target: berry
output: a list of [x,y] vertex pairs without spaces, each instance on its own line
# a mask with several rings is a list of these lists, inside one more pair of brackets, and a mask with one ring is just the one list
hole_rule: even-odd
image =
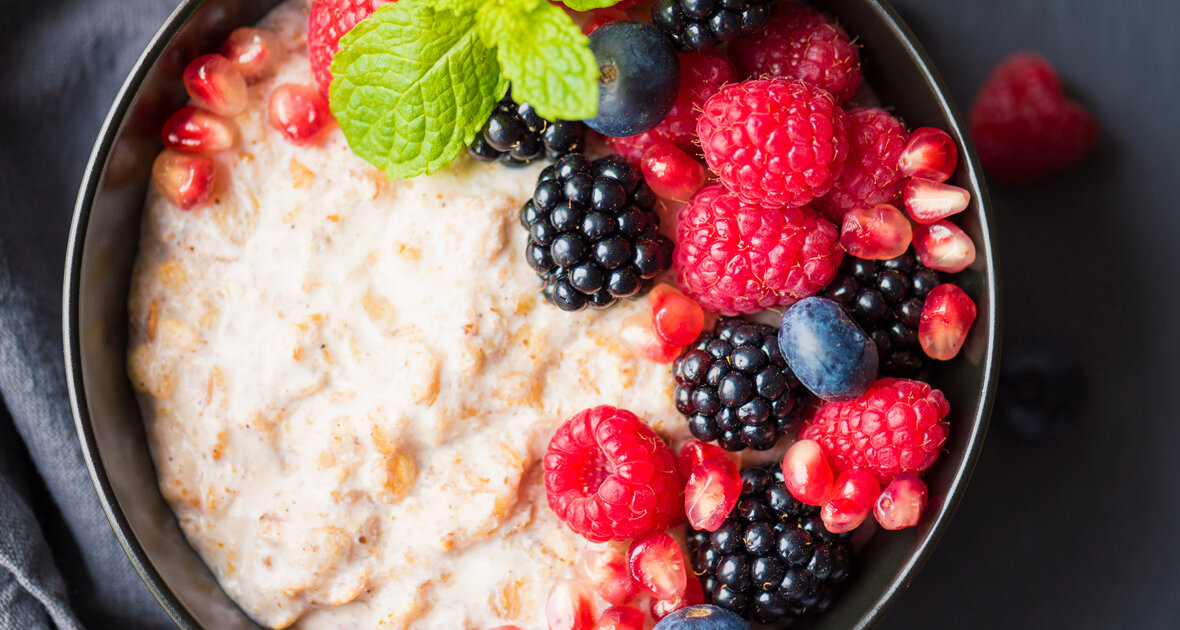
[[901,471],[919,473],[927,469],[937,460],[948,433],[945,418],[949,412],[949,405],[944,395],[923,382],[903,379],[884,378],[879,380],[860,398],[847,402],[826,402],[804,425],[800,434],[802,439],[818,441],[833,469],[839,473],[859,466],[872,472],[885,484]]
[[270,96],[269,105],[269,118],[271,125],[293,144],[300,146],[315,144],[325,132],[332,117],[327,100],[311,86],[289,83],[276,87]]
[[682,595],[686,588],[687,580],[682,551],[678,543],[667,533],[660,531],[653,531],[635,539],[628,550],[628,567],[633,580],[640,585],[642,589],[660,599],[669,599]]
[[820,296],[813,296],[800,301],[790,307],[781,318],[779,343],[784,357],[801,384],[818,397],[825,400],[849,400],[859,397],[877,379],[879,359],[876,345],[838,303]]
[[801,206],[827,193],[842,170],[849,151],[846,116],[827,92],[803,81],[769,77],[724,86],[706,102],[698,122],[698,134],[707,163],[726,187],[747,203],[771,206]]
[[884,260],[900,256],[909,248],[913,237],[912,226],[903,214],[894,206],[887,204],[881,204],[876,206],[852,210],[844,214],[840,237],[840,243],[849,254],[863,259]]
[[970,202],[970,192],[960,187],[919,178],[913,178],[905,185],[903,195],[904,205],[909,216],[919,223],[932,223],[963,211],[967,208]]
[[642,611],[631,606],[612,606],[604,611],[594,626],[594,630],[643,630],[644,618]]
[[758,450],[772,449],[779,437],[793,427],[801,387],[782,356],[775,328],[738,318],[719,320],[711,333],[704,334],[692,348],[676,360],[672,371],[676,382],[675,399],[677,409],[687,417],[690,431],[698,440],[718,442],[725,450],[738,451],[748,447]]
[[246,80],[230,60],[220,55],[211,54],[198,57],[190,62],[182,74],[182,80],[188,94],[197,106],[223,116],[233,116],[242,112],[246,107],[248,100]]
[[831,93],[838,103],[845,103],[855,94],[862,81],[858,48],[851,41],[847,33],[828,16],[796,2],[785,2],[763,31],[729,45],[729,52],[743,79],[772,76],[804,80]]
[[750,625],[744,620],[730,611],[716,606],[702,604],[682,608],[660,619],[653,630],[750,630]]
[[946,361],[955,357],[964,343],[977,314],[977,308],[973,300],[958,286],[950,283],[946,283],[934,288],[926,298],[922,311],[918,334],[922,349],[930,358]]
[[591,630],[593,625],[593,605],[590,594],[585,587],[571,580],[559,580],[552,588],[548,596],[546,606],[546,617],[548,630]]
[[678,469],[686,480],[698,465],[710,459],[719,459],[728,461],[735,464],[736,460],[732,454],[714,444],[697,440],[691,440],[682,445],[678,458]]
[[975,261],[976,251],[973,241],[957,225],[944,220],[927,225],[920,225],[915,228],[913,234],[914,249],[921,263],[929,268],[950,273],[956,273],[969,267]]
[[904,176],[925,179],[937,182],[944,182],[952,176],[957,166],[958,154],[954,140],[943,130],[931,127],[920,127],[912,132],[908,143],[898,160],[899,168]]
[[817,506],[823,505],[834,493],[834,474],[819,443],[809,439],[799,439],[785,452],[782,464],[784,483],[791,495],[806,505]]
[[818,513],[820,508],[805,505],[792,496],[785,486],[781,469],[773,465],[743,470],[743,494],[733,512],[716,532],[690,530],[687,539],[694,574],[701,578],[708,601],[755,621],[780,627],[779,621],[829,609],[836,600],[838,586],[847,578],[852,560],[852,547],[846,535],[832,533],[826,530]]
[[653,145],[645,152],[641,161],[641,167],[645,180],[660,198],[685,202],[704,185],[706,178],[705,170],[697,160],[669,143],[661,141]]
[[688,522],[694,528],[712,532],[717,529],[735,505],[741,491],[742,483],[736,466],[727,459],[713,458],[701,462],[693,468],[685,486],[685,511]]
[[726,314],[749,313],[786,305],[814,294],[831,281],[843,255],[834,226],[807,207],[776,209],[745,203],[719,185],[713,184],[701,189],[679,212],[674,266],[681,289],[705,309]]
[[699,306],[670,284],[659,284],[654,287],[648,296],[651,314],[652,327],[657,335],[665,342],[679,348],[689,346],[699,337],[704,325],[704,312]]
[[530,233],[525,258],[543,281],[543,292],[550,301],[563,310],[576,311],[585,307],[606,308],[615,304],[618,299],[638,295],[651,286],[653,278],[671,267],[673,243],[659,232],[659,217],[654,211],[656,196],[632,167],[613,156],[590,162],[582,153],[570,153],[542,171],[533,197],[521,210],[521,223]]
[[619,333],[620,338],[636,355],[658,363],[664,364],[671,363],[680,353],[683,347],[670,344],[657,334],[652,318],[644,313],[637,311],[623,320]]
[[750,35],[765,27],[772,17],[777,6],[774,0],[662,0],[652,6],[652,22],[682,51],[692,51],[715,47],[721,43]]
[[206,157],[184,154],[165,149],[154,161],[152,169],[152,179],[157,190],[173,205],[183,210],[190,210],[206,202],[212,196],[216,181],[216,168],[214,162]]
[[580,566],[595,591],[604,601],[613,606],[621,606],[633,600],[638,592],[638,586],[630,575],[625,554],[609,548],[602,551],[588,550],[584,551],[581,558]]
[[604,135],[618,137],[631,136],[650,130],[663,120],[675,103],[679,81],[679,62],[669,41],[652,24],[628,20],[622,20],[605,24],[589,35],[590,47],[594,53],[600,70],[598,115],[585,121],[586,125]]
[[816,202],[816,207],[824,211],[828,218],[836,222],[849,211],[891,202],[902,192],[903,179],[898,161],[907,141],[907,132],[901,122],[880,108],[858,108],[847,111],[848,123],[849,154],[843,169],[830,191]]
[[895,476],[880,494],[873,506],[873,514],[879,525],[886,530],[897,530],[915,526],[919,521],[927,502],[927,486],[916,473],[904,472]]
[[219,50],[219,54],[227,58],[242,75],[249,85],[273,76],[284,52],[276,34],[270,31],[248,27],[242,27],[233,31]]
[[377,7],[391,0],[315,0],[310,9],[307,36],[307,43],[310,62],[314,79],[319,90],[325,97],[329,94],[329,87],[333,78],[330,69],[332,59],[340,47],[339,40],[360,22],[371,15]]
[[684,593],[677,597],[665,600],[654,598],[650,600],[649,611],[653,619],[657,622],[674,612],[689,606],[698,606],[704,604],[705,600],[704,593],[699,580],[694,577],[689,577]]
[[941,282],[937,273],[922,266],[911,251],[897,258],[878,262],[847,256],[837,276],[825,290],[823,294],[841,304],[877,345],[879,360],[879,370],[882,376],[909,377],[917,376],[925,366],[924,356],[919,347],[917,334],[926,295]]
[[1001,419],[1012,434],[1027,440],[1042,440],[1061,433],[1069,426],[1082,417],[1088,387],[1082,365],[1076,354],[1066,347],[1045,341],[1009,344],[1003,351],[996,401],[996,416]]
[[552,160],[573,152],[581,152],[584,147],[584,126],[581,122],[560,120],[550,121],[540,117],[530,104],[517,104],[509,93],[500,101],[468,149],[470,154],[479,161],[489,162],[497,160],[509,167],[523,167],[542,157]]
[[969,129],[984,168],[997,179],[1011,183],[1027,183],[1066,169],[1081,161],[1096,145],[1097,127],[1090,114],[1064,94],[1055,70],[1046,59],[1037,54],[1025,52],[1013,55],[996,67],[981,89],[971,107],[968,119]]
[[228,149],[234,145],[237,133],[234,124],[225,118],[194,106],[186,106],[175,113],[164,123],[162,133],[164,147],[183,152],[205,154],[214,153]]
[[544,479],[548,503],[559,518],[573,530],[593,542],[631,539],[646,533],[665,529],[681,518],[683,506],[681,496],[682,480],[677,469],[675,456],[652,430],[629,411],[606,406],[600,406],[582,411],[560,426],[549,443],[544,459]]
[[881,487],[874,475],[864,469],[853,469],[842,472],[835,482],[833,496],[823,507],[820,514],[826,528],[833,533],[849,532],[859,527],[873,510],[881,491]]
[[582,27],[582,33],[588,35],[602,26],[611,22],[628,19],[625,11],[619,8],[619,4],[611,7],[599,9],[595,9],[588,12],[588,18]]

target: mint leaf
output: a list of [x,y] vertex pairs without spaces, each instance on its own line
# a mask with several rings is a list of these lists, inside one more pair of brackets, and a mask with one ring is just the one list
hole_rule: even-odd
[[600,8],[604,8],[613,6],[622,0],[562,0],[565,5],[576,11],[582,12]]
[[334,77],[330,92],[330,107],[353,151],[395,180],[436,172],[451,161],[470,143],[508,87],[492,52],[478,36],[473,10],[439,14],[429,0],[403,0],[384,5],[345,36],[330,68]]
[[541,116],[550,119],[580,120],[593,117],[597,114],[599,70],[588,40],[563,9],[547,2],[537,2],[532,10],[523,10],[524,0],[516,3],[493,0],[483,5],[477,13],[479,31],[484,40],[497,48],[497,54],[502,72],[511,81],[514,100],[531,104]]
[[474,12],[488,0],[438,0],[432,4],[436,10],[445,10],[453,13],[460,14]]

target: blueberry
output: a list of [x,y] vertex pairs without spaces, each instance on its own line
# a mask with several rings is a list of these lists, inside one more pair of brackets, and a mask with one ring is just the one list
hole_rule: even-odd
[[996,400],[996,414],[1015,436],[1029,440],[1042,440],[1061,433],[1082,415],[1086,396],[1086,379],[1079,359],[1070,351],[1057,345],[1042,341],[1034,343],[1014,343],[1004,348]]
[[728,610],[712,605],[695,605],[683,608],[671,613],[659,621],[652,630],[750,630],[752,626],[736,614]]
[[619,20],[600,27],[590,34],[590,46],[596,57],[600,70],[598,115],[584,122],[587,126],[607,136],[622,137],[635,135],[651,129],[664,119],[675,102],[679,86],[679,61],[671,42],[652,24],[628,20]]
[[877,346],[836,302],[822,297],[811,297],[800,301],[789,308],[782,318],[779,342],[783,354],[795,375],[805,387],[824,400],[845,401],[854,399],[864,393],[877,377],[879,360]]

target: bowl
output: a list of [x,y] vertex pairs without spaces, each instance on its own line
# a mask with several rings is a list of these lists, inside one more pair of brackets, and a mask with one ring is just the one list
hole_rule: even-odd
[[[275,0],[183,0],[160,29],[132,69],[107,116],[85,172],[71,226],[64,286],[63,326],[67,377],[77,431],[91,478],[115,534],[148,588],[180,628],[258,628],[227,596],[185,538],[158,489],[137,402],[125,372],[129,280],[137,246],[143,202],[154,157],[161,148],[159,130],[164,120],[187,100],[179,77],[187,61],[216,48],[235,27],[254,23],[279,2]],[[952,182],[971,191],[972,204],[957,221],[974,240],[978,250],[977,263],[956,278],[978,304],[980,313],[959,359],[937,367],[932,379],[952,400],[951,430],[945,454],[926,475],[930,493],[927,511],[918,527],[874,535],[861,552],[860,569],[833,610],[799,625],[818,629],[867,628],[878,622],[905,591],[946,530],[979,455],[986,430],[996,380],[998,321],[998,281],[992,245],[988,198],[978,162],[959,115],[929,57],[896,13],[881,0],[824,0],[813,3],[836,16],[863,46],[865,77],[883,103],[887,104],[912,127],[933,126],[947,130],[961,146],[960,166]]]

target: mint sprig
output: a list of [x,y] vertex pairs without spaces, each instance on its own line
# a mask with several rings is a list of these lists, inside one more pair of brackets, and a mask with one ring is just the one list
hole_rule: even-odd
[[[562,9],[544,0],[402,0],[384,5],[342,38],[341,47],[331,63],[330,107],[353,151],[396,180],[436,172],[454,159],[474,137],[511,83],[516,100],[530,103],[544,118],[576,120],[595,116],[598,98],[598,69],[587,39]],[[614,5],[619,0],[565,0],[576,11]]]

